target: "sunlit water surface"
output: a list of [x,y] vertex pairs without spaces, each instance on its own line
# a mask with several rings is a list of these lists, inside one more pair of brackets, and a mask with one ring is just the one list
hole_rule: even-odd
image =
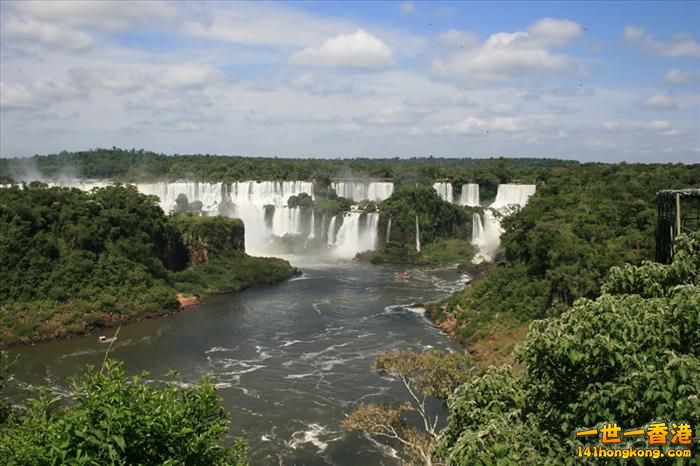
[[[337,465],[396,464],[395,452],[357,434],[340,431],[339,422],[360,403],[388,403],[408,400],[400,384],[371,370],[372,360],[378,353],[395,350],[418,350],[431,347],[461,350],[429,322],[412,304],[436,300],[461,287],[465,279],[453,269],[403,269],[295,256],[287,259],[304,271],[303,275],[274,286],[258,287],[236,294],[213,296],[197,307],[165,318],[128,325],[122,328],[111,355],[124,361],[130,374],[147,370],[153,378],[165,380],[170,370],[178,370],[184,383],[191,383],[211,374],[232,420],[231,435],[247,437],[254,464],[277,464],[280,457],[286,465],[333,464]],[[106,345],[98,343],[96,334],[84,337],[13,349],[20,357],[14,371],[17,380],[12,394],[15,399],[32,394],[37,385],[44,384],[59,392],[67,392],[67,379],[76,374],[87,364],[101,364]],[[409,271],[410,279],[402,279],[395,274],[399,271]]]

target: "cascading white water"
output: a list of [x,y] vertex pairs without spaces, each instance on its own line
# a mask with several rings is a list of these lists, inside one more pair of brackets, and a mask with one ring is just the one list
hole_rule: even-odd
[[472,233],[472,244],[479,246],[479,252],[474,256],[473,263],[479,263],[493,260],[493,256],[500,245],[500,237],[503,231],[501,226],[500,217],[510,214],[527,204],[528,198],[536,192],[536,185],[503,184],[498,187],[496,198],[489,208],[484,211],[483,222],[478,218],[478,214],[474,214]]
[[462,184],[462,188],[460,197],[459,204],[463,206],[479,206],[480,202],[479,185],[475,183]]
[[418,220],[418,216],[416,216],[415,222],[416,230],[415,234],[416,238],[415,237],[416,245],[416,251],[419,252],[421,251],[420,234],[419,224]]
[[[290,208],[286,204],[290,196],[306,193],[313,197],[313,183],[304,181],[242,181],[229,184],[180,181],[172,183],[165,182],[151,183],[137,183],[136,187],[142,193],[159,196],[161,206],[166,213],[174,210],[178,194],[185,194],[190,202],[201,200],[205,214],[219,214],[218,208],[224,200],[233,205],[233,215],[244,221],[246,232],[245,238],[246,249],[252,253],[264,253],[271,236],[300,235],[304,229],[300,207]],[[265,223],[265,206],[274,206],[274,213],[270,227]]]
[[329,224],[327,238],[327,242],[328,246],[333,247],[335,244],[336,230],[337,216],[333,216]]
[[168,213],[174,210],[176,206],[176,199],[181,194],[185,194],[189,202],[199,201],[202,202],[202,211],[208,214],[213,214],[217,213],[218,206],[222,200],[222,183],[187,182],[182,181],[180,182],[174,182],[138,183],[135,185],[138,190],[145,194],[157,196],[160,200],[160,205],[164,212]]
[[[162,209],[167,213],[175,209],[177,196],[185,194],[189,203],[200,200],[204,214],[210,215],[223,214],[240,218],[245,223],[245,249],[252,254],[268,254],[271,238],[295,235],[311,239],[316,237],[316,220],[314,211],[306,214],[302,208],[288,206],[289,197],[306,193],[313,197],[314,187],[313,182],[299,181],[242,181],[229,184],[186,181],[172,182],[136,183],[136,188],[144,194],[157,196]],[[348,212],[343,214],[343,222],[338,228],[339,220],[337,216],[332,217],[328,225],[327,243],[339,257],[353,257],[358,252],[375,249],[378,230],[379,213]],[[380,201],[389,197],[393,191],[393,182],[348,183],[340,182],[342,193],[350,197]],[[75,180],[55,185],[76,187],[84,190],[110,185],[110,181],[89,182],[85,180]],[[322,217],[320,226],[321,238],[324,233],[325,222]],[[266,209],[274,209],[266,221]]]
[[394,190],[394,186],[392,182],[371,182],[349,181],[341,181],[339,182],[333,182],[331,186],[335,191],[338,196],[350,199],[356,202],[364,200],[368,200],[376,202],[380,202],[390,197]]
[[276,236],[295,235],[300,235],[302,230],[301,219],[301,209],[297,207],[293,208],[285,207],[276,207],[274,213],[272,224],[272,231]]
[[[379,219],[379,213],[367,213],[353,211],[344,213],[343,222],[338,231],[333,243],[334,249],[334,254],[339,257],[348,258],[354,257],[357,253],[375,249],[377,236],[377,230]],[[329,231],[329,242],[330,244],[331,231]]]
[[390,216],[387,223],[387,229],[386,233],[385,244],[387,244],[390,242],[391,226],[392,222],[392,218]]
[[310,216],[310,225],[309,232],[307,238],[310,239],[314,239],[315,237],[315,228],[316,230],[315,221],[315,213],[312,209]]
[[534,194],[536,190],[536,185],[504,184],[499,185],[495,201],[489,206],[492,208],[499,209],[510,206],[516,206],[521,207],[526,204],[530,196]]
[[481,246],[484,239],[483,226],[481,216],[477,213],[473,213],[472,220],[472,239],[471,243],[474,245]]
[[433,184],[433,188],[444,201],[451,203],[453,202],[453,189],[451,183],[443,182],[437,182]]

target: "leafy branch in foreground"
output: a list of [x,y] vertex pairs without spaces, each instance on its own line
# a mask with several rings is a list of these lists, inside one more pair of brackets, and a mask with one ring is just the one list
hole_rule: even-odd
[[[445,401],[455,389],[466,381],[473,366],[471,358],[466,354],[453,352],[448,353],[432,349],[422,353],[406,352],[393,352],[380,355],[375,360],[374,369],[398,379],[408,391],[411,401],[395,407],[372,404],[364,404],[359,407],[343,421],[342,425],[345,430],[357,430],[387,442],[394,442],[401,446],[408,461],[429,465],[433,465],[433,452],[440,439],[439,416],[430,412],[428,402],[430,398]],[[406,421],[406,415],[410,413],[417,414],[422,425],[418,428]]]
[[13,413],[7,423],[0,427],[0,456],[10,464],[35,465],[58,464],[227,465],[247,464],[247,447],[241,439],[228,446],[223,446],[222,442],[228,432],[229,422],[213,384],[206,379],[200,384],[183,388],[175,383],[158,385],[146,380],[142,376],[126,377],[121,362],[108,361],[102,373],[90,367],[81,378],[72,383],[73,400],[52,399],[45,390],[38,399],[28,401],[25,409]]

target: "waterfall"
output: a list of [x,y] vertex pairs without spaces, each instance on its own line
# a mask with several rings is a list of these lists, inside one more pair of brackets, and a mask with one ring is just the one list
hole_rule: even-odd
[[379,218],[379,213],[367,213],[355,211],[344,213],[343,222],[338,231],[334,243],[334,254],[339,257],[348,258],[354,257],[357,253],[374,249],[376,245],[377,233],[377,229]]
[[498,187],[496,199],[484,212],[483,223],[478,215],[474,213],[472,233],[472,244],[478,245],[479,251],[473,259],[474,264],[493,260],[493,256],[500,245],[500,237],[503,231],[500,220],[501,216],[509,215],[526,204],[530,196],[536,192],[536,185],[503,184]]
[[166,214],[174,210],[176,206],[176,199],[181,194],[185,194],[189,202],[198,201],[202,202],[202,211],[208,214],[214,214],[218,213],[218,207],[222,199],[222,183],[188,182],[181,181],[177,182],[136,183],[137,190],[145,194],[157,196],[160,200],[160,206]]
[[479,185],[475,183],[468,183],[463,185],[462,184],[462,189],[459,204],[463,206],[479,206],[480,202]]
[[416,228],[416,251],[420,253],[421,252],[420,235],[419,224],[418,220],[418,216],[416,216],[416,222],[415,220]]
[[390,197],[394,190],[394,186],[392,182],[366,182],[344,181],[333,182],[331,186],[334,189],[338,196],[350,199],[356,202],[364,200],[368,200],[376,202],[380,202]]
[[387,229],[386,233],[385,244],[388,244],[390,240],[391,229],[392,219],[390,216],[387,223]]
[[315,223],[315,213],[312,209],[310,217],[310,222],[309,233],[307,239],[311,239],[315,238],[315,232],[316,228]]
[[301,209],[298,207],[293,208],[285,207],[276,207],[272,221],[272,232],[275,236],[296,235],[300,235],[302,230],[301,219]]
[[536,189],[535,185],[503,184],[498,186],[497,195],[495,201],[491,204],[490,208],[500,209],[505,207],[514,206],[522,207],[526,204],[530,196],[534,194]]
[[[288,206],[288,197],[306,193],[313,197],[314,187],[313,182],[301,181],[240,181],[228,184],[190,181],[135,183],[136,188],[143,194],[158,196],[160,206],[167,214],[175,209],[177,197],[181,194],[186,195],[189,203],[200,200],[203,212],[207,215],[223,214],[241,219],[245,226],[245,248],[252,254],[269,254],[271,241],[276,237],[294,235],[309,239],[326,234],[326,220],[322,217],[318,226],[314,211],[310,212],[304,208]],[[339,257],[353,257],[358,252],[375,249],[378,232],[379,214],[355,211],[333,216],[327,226],[327,243]],[[351,183],[341,182],[339,189],[350,197],[380,201],[389,197],[393,191],[393,183],[387,182]],[[59,184],[87,190],[97,186],[107,186],[109,182],[94,183],[82,179]]]
[[478,246],[482,245],[484,241],[484,229],[481,217],[478,213],[473,213],[472,220],[472,239],[471,243]]
[[[266,247],[272,236],[299,235],[303,232],[301,209],[287,207],[288,198],[293,195],[297,196],[303,192],[313,196],[313,183],[304,181],[240,181],[229,184],[186,181],[176,182],[137,183],[136,187],[142,193],[157,196],[160,200],[160,206],[167,213],[174,209],[178,195],[185,194],[189,202],[200,201],[206,214],[218,214],[220,205],[227,206],[222,211],[243,220],[246,231],[245,239],[246,250],[256,253],[265,253]],[[274,206],[274,212],[270,225],[265,218],[265,206]]]
[[433,188],[444,201],[451,203],[453,202],[453,189],[451,184],[446,182],[437,182],[433,184]]
[[332,247],[335,245],[336,225],[336,217],[338,216],[333,216],[329,224],[327,239],[328,237],[328,246]]

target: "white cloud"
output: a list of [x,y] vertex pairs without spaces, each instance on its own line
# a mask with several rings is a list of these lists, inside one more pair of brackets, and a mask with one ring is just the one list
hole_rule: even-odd
[[186,20],[182,28],[183,33],[193,36],[246,45],[258,45],[287,47],[291,46],[304,47],[317,44],[341,30],[351,30],[356,27],[351,22],[327,17],[323,18],[281,3],[247,2],[225,2],[221,3],[207,3],[207,13],[203,17]]
[[664,78],[665,82],[676,85],[686,84],[694,82],[700,81],[700,70],[690,70],[670,69],[666,74]]
[[367,69],[378,69],[390,66],[393,62],[393,52],[382,40],[359,28],[354,34],[340,34],[323,42],[319,47],[309,47],[293,54],[290,59],[291,63],[297,65],[308,65],[332,67],[343,67]]
[[657,94],[647,98],[643,100],[640,104],[643,108],[651,110],[668,110],[676,108],[677,104],[675,100],[671,97],[666,95],[661,94]]
[[670,57],[681,57],[700,58],[700,45],[691,35],[682,33],[674,35],[671,41],[665,42],[655,39],[654,36],[645,29],[637,26],[628,26],[624,28],[623,37],[627,42],[637,45],[645,52]]
[[104,29],[122,29],[134,26],[139,23],[161,19],[174,19],[177,15],[177,10],[170,4],[157,0],[135,3],[119,1],[109,1],[105,0],[95,1],[70,0],[66,1],[55,0],[51,1],[24,1],[12,3],[13,10],[21,14],[50,22],[56,22],[79,27],[94,27]]
[[133,92],[142,89],[151,78],[148,74],[118,69],[99,69],[73,68],[69,70],[69,74],[75,83],[82,87],[89,89],[98,88],[114,92],[118,94]]
[[668,121],[664,120],[654,120],[647,125],[646,128],[663,136],[676,136],[682,134],[678,129],[674,128],[672,124]]
[[659,131],[663,131],[671,129],[672,126],[670,122],[665,120],[654,120],[647,125],[647,128],[652,130]]
[[38,80],[27,86],[20,84],[13,85],[0,82],[0,107],[3,110],[22,110],[37,109],[41,107],[46,107],[57,102],[84,97],[86,93],[68,84],[58,83],[52,80]]
[[415,12],[416,7],[415,6],[414,2],[410,1],[405,1],[400,4],[400,9],[402,13],[409,15]]
[[499,103],[493,107],[493,112],[501,114],[510,114],[514,112],[514,107],[512,104],[504,103]]
[[473,32],[451,29],[438,35],[438,40],[441,42],[452,46],[466,48],[472,48],[478,45],[479,41],[476,35]]
[[490,119],[486,119],[470,116],[463,120],[453,124],[443,126],[438,129],[438,133],[467,134],[473,135],[493,132],[517,132],[522,130],[521,123],[518,118],[508,117],[501,117]]
[[581,35],[582,29],[579,24],[569,20],[564,20],[548,18],[544,18],[530,25],[527,30],[532,40],[539,43],[544,46],[557,45],[565,45],[577,38]]
[[636,26],[626,26],[623,31],[623,36],[626,41],[634,43],[637,43],[643,40],[646,34],[646,29]]
[[456,76],[474,79],[489,80],[501,80],[515,75],[558,73],[581,71],[581,66],[573,59],[565,54],[552,52],[551,47],[564,45],[580,36],[581,28],[578,24],[568,20],[560,20],[545,18],[534,23],[524,31],[509,33],[504,32],[493,34],[479,47],[473,49],[461,51],[445,59],[435,60],[433,64],[434,71],[444,76]]
[[9,16],[7,20],[2,22],[2,37],[9,42],[17,42],[33,44],[41,44],[53,48],[74,51],[79,51],[87,49],[94,45],[94,40],[91,35],[83,31],[68,28],[51,23],[38,21],[32,18],[12,16]]
[[203,64],[187,63],[167,67],[159,77],[159,81],[168,88],[195,88],[214,83],[222,79],[224,75],[215,67],[208,64]]

